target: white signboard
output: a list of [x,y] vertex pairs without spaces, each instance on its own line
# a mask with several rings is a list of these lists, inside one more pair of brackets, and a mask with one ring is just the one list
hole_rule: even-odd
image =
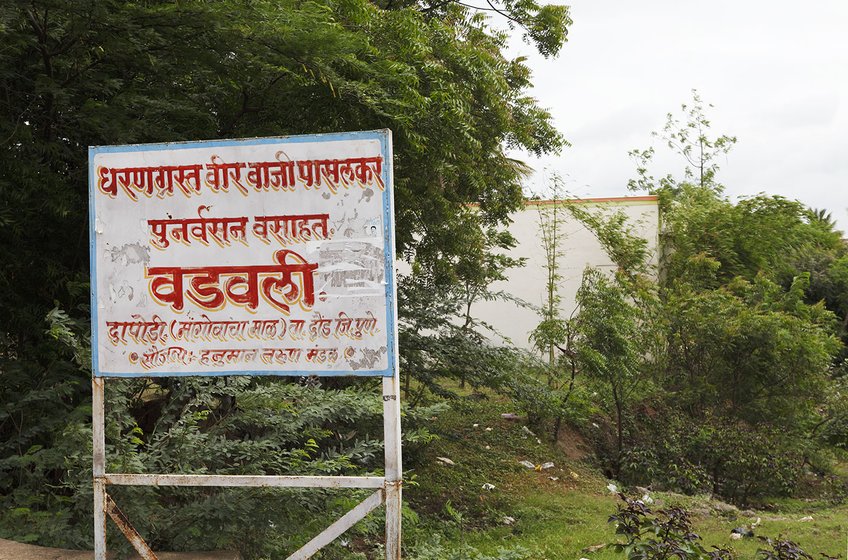
[[90,149],[90,196],[93,359],[95,377],[206,375],[394,375],[396,308],[394,298],[391,141],[389,130],[325,135],[165,144],[96,147]]

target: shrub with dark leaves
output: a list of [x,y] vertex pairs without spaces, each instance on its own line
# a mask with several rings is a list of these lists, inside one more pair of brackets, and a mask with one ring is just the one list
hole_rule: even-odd
[[[623,553],[628,560],[668,560],[673,558],[679,560],[737,560],[737,556],[733,551],[714,546],[709,551],[702,545],[700,536],[693,532],[688,512],[678,506],[653,511],[641,500],[629,498],[623,494],[618,494],[625,505],[619,505],[617,512],[609,518],[609,522],[615,524],[616,534],[624,538],[623,542],[613,543],[607,546],[619,553]],[[762,536],[758,537],[768,548],[758,548],[755,560],[813,560],[812,556],[791,540],[777,539]],[[824,560],[838,560],[838,556],[834,557],[821,553]]]
[[693,532],[688,514],[684,509],[677,507],[666,508],[653,512],[643,501],[628,498],[624,494],[619,494],[625,505],[619,507],[617,513],[610,517],[609,522],[616,524],[616,534],[624,537],[624,542],[614,543],[608,546],[617,552],[625,554],[628,560],[663,560],[669,558],[677,558],[681,560],[732,560],[735,556],[726,549],[715,547],[710,552],[702,546],[700,536]]

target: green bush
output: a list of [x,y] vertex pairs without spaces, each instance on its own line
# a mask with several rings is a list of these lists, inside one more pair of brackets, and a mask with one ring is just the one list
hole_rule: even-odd
[[764,423],[756,426],[722,417],[692,418],[670,407],[644,407],[639,422],[632,427],[632,442],[623,455],[620,479],[627,484],[649,486],[690,494],[709,492],[740,505],[746,505],[766,497],[789,496],[795,490],[801,476],[804,462],[804,445],[797,440]]

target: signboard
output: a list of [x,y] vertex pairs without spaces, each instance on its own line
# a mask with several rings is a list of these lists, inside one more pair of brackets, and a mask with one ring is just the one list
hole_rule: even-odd
[[[376,491],[288,557],[292,560],[306,560],[380,505],[385,506],[385,559],[399,560],[401,551],[402,460],[395,296],[391,134],[388,130],[322,135],[90,148],[89,166],[93,376],[92,389],[93,475],[95,560],[107,560],[106,517],[110,517],[144,560],[157,559],[106,490],[111,485],[338,488],[362,488]],[[383,476],[231,475],[106,472],[105,385],[106,378],[235,375],[354,375],[382,377],[385,459]]]
[[390,131],[376,131],[325,135],[90,148],[90,191],[92,275],[92,327],[95,377],[132,377],[196,375],[394,375],[395,325]]

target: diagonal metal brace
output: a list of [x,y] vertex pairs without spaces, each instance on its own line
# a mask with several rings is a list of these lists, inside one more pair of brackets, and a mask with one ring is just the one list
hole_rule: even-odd
[[157,556],[131,524],[126,516],[117,506],[112,497],[106,494],[106,512],[138,553],[143,560],[158,560]]
[[287,560],[306,560],[310,558],[319,550],[341,535],[369,513],[381,505],[384,499],[384,490],[378,490],[356,506],[332,524],[293,554],[289,556]]

